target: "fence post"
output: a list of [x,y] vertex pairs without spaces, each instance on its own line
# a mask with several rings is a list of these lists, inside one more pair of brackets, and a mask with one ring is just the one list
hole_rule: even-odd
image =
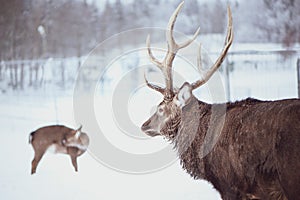
[[230,66],[229,66],[230,64],[227,56],[225,64],[225,85],[226,97],[227,101],[230,101],[231,100],[230,87],[230,74],[228,73],[230,73],[229,69],[230,71]]
[[297,61],[297,76],[298,90],[298,98],[300,98],[300,58],[298,58]]

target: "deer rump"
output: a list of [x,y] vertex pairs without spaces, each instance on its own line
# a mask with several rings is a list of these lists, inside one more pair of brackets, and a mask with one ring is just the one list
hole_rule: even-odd
[[179,152],[181,163],[188,173],[195,178],[202,178],[207,180],[212,183],[217,190],[222,194],[223,199],[239,199],[246,196],[250,199],[297,199],[300,195],[299,181],[300,179],[300,161],[299,157],[300,147],[300,99],[293,99],[274,101],[261,101],[249,98],[245,100],[233,103],[226,103],[227,109],[225,115],[225,120],[215,145],[207,155],[202,158],[198,155],[203,151],[200,146],[204,145],[204,139],[207,132],[210,120],[214,120],[217,124],[219,119],[212,119],[211,110],[211,105],[198,101],[198,116],[195,112],[195,107],[187,105],[183,109],[182,116],[182,120],[175,143],[178,149],[184,149],[185,142],[183,138],[187,137],[189,133],[188,128],[181,127],[191,127],[191,122],[190,113],[199,117],[198,125],[195,122],[194,126],[198,126],[198,132],[189,147],[183,152]]

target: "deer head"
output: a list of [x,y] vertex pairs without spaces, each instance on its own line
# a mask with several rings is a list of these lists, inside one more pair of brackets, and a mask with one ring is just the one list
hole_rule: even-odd
[[80,138],[82,131],[81,133],[82,125],[80,125],[80,127],[78,129],[71,131],[71,134],[66,136],[65,141],[63,141],[65,145],[71,146],[79,143]]
[[[172,15],[167,26],[166,36],[168,47],[166,55],[162,62],[156,59],[151,52],[150,43],[150,36],[147,37],[147,48],[149,57],[152,63],[156,65],[162,72],[164,76],[166,86],[165,88],[149,83],[145,75],[145,81],[148,87],[161,93],[164,97],[163,101],[158,105],[155,113],[143,124],[141,128],[147,135],[152,136],[162,135],[168,139],[174,138],[178,130],[181,118],[183,108],[195,99],[196,99],[191,92],[207,82],[214,73],[221,65],[232,43],[233,39],[232,17],[230,8],[228,6],[228,21],[227,34],[224,47],[219,57],[215,62],[205,73],[202,78],[192,83],[185,82],[178,91],[173,88],[172,68],[172,64],[178,50],[187,46],[195,40],[199,32],[200,28],[197,29],[197,30],[191,39],[180,44],[177,44],[174,39],[173,34],[174,25],[178,14],[183,6],[184,2],[182,1]],[[201,68],[201,62],[200,53],[199,51],[198,60],[198,68]]]

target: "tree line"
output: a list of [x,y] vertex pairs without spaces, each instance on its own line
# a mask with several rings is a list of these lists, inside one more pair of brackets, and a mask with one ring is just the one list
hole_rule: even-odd
[[[88,4],[85,0],[47,0],[43,1],[37,0],[12,0],[8,1],[3,1],[0,10],[0,60],[28,59],[34,59],[52,57],[81,56],[87,53],[100,42],[112,35],[128,29],[153,26],[157,27],[165,27],[166,21],[176,6],[182,0],[134,0],[130,3],[126,3],[120,0],[111,1],[107,0],[103,5],[97,6],[95,1]],[[300,2],[295,0],[267,0],[259,1],[230,1],[235,17],[235,25],[238,38],[242,41],[268,41],[283,42],[288,45],[295,42],[299,42],[300,22]],[[210,33],[221,33],[225,30],[226,22],[226,2],[219,0],[202,2],[197,0],[187,0],[178,27],[178,30],[188,34],[194,32],[196,25],[201,25],[201,34]]]

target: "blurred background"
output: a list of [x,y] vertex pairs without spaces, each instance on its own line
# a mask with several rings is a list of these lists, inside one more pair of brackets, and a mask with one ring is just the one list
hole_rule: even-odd
[[[162,75],[149,62],[146,51],[141,50],[145,45],[147,34],[151,34],[152,47],[166,48],[164,29],[171,14],[181,1],[175,0],[0,0],[0,123],[1,127],[0,140],[0,199],[133,199],[173,199],[185,199],[189,200],[202,199],[220,199],[218,194],[206,181],[196,181],[183,171],[178,160],[166,168],[154,173],[139,175],[120,173],[99,164],[92,155],[87,153],[78,159],[79,173],[74,172],[68,157],[48,154],[42,160],[35,176],[30,176],[30,164],[33,157],[33,150],[28,144],[28,136],[30,132],[42,126],[52,124],[62,124],[75,128],[81,123],[74,120],[74,91],[82,85],[83,95],[96,96],[95,107],[95,114],[106,130],[106,136],[112,144],[123,150],[136,154],[154,152],[169,144],[161,138],[146,138],[142,132],[137,132],[144,140],[127,137],[116,123],[112,109],[112,98],[114,91],[129,93],[130,99],[120,99],[129,103],[125,110],[138,130],[162,97],[144,87],[143,69],[134,70],[139,66],[147,66],[146,71],[150,80]],[[214,60],[219,54],[224,44],[227,22],[227,4],[232,8],[234,27],[234,42],[219,72],[222,80],[227,101],[233,101],[249,97],[271,100],[299,97],[300,79],[300,0],[186,0],[175,26],[175,30],[184,34],[189,38],[200,25],[201,29],[198,40],[207,51],[207,55]],[[180,51],[174,62],[179,74],[189,81],[199,78],[199,73],[184,66],[196,63],[198,48],[192,45],[189,49]],[[207,102],[213,102],[210,92],[205,86],[194,93],[198,98]],[[166,53],[153,49],[154,54],[160,59]],[[84,123],[82,129],[92,136],[93,131]],[[176,41],[183,41],[182,34],[175,34]],[[97,84],[97,88],[90,91],[92,84]],[[121,82],[124,87],[115,89]],[[158,27],[162,30],[148,28],[144,27]],[[121,79],[126,76],[127,83]],[[82,104],[82,109],[89,105]]]
[[[181,0],[132,0],[128,1],[116,0],[14,0],[8,1],[2,0],[0,10],[0,91],[23,90],[27,88],[39,88],[48,83],[56,84],[60,87],[71,87],[70,81],[74,81],[73,75],[82,63],[83,58],[100,43],[111,36],[130,29],[148,27],[159,27],[164,28],[170,15]],[[213,36],[204,41],[206,49],[213,45],[214,41],[223,38],[227,22],[227,5],[231,6],[233,14],[235,36],[234,43],[237,47],[232,54],[241,54],[248,59],[252,66],[257,65],[258,60],[248,57],[265,54],[271,54],[275,59],[279,59],[283,56],[286,61],[297,53],[299,56],[300,28],[300,2],[293,0],[255,0],[251,1],[243,0],[187,0],[176,26],[176,30],[185,34],[192,34],[199,25],[201,29],[201,39],[204,35]],[[145,41],[144,35],[135,35],[130,38],[126,38],[125,42],[121,40],[113,46],[117,49],[128,43],[134,44],[138,41]],[[231,68],[237,65],[241,66],[237,59],[233,59]],[[288,63],[289,67],[296,67],[295,59]],[[109,50],[105,50],[97,55],[105,57]],[[250,50],[268,50],[268,52],[250,52]],[[271,67],[276,67],[275,63],[267,63]],[[163,42],[166,38],[154,38]],[[237,45],[247,43],[248,45]]]

